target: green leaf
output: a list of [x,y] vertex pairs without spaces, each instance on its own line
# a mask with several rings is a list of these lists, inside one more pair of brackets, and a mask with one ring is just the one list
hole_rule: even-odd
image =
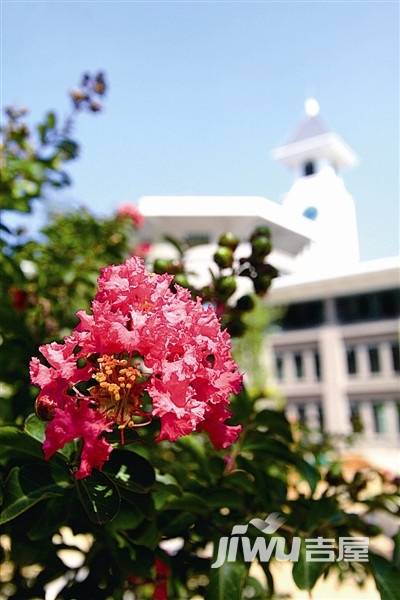
[[306,561],[306,548],[304,540],[302,540],[300,550],[299,558],[297,562],[293,563],[292,574],[297,587],[302,590],[312,590],[318,579],[329,564],[330,563],[322,562]]
[[135,545],[139,545],[154,550],[157,546],[160,540],[161,535],[154,520],[150,521],[146,520],[141,524],[139,526],[133,533],[129,533],[129,537]]
[[209,508],[206,500],[199,496],[193,493],[183,493],[180,497],[176,497],[171,500],[166,506],[166,510],[176,510],[189,511],[196,514],[202,514],[208,512]]
[[245,386],[241,391],[232,398],[232,402],[233,412],[235,419],[239,422],[247,422],[253,410],[254,401],[249,394]]
[[40,443],[30,437],[16,427],[10,426],[0,427],[0,450],[1,454],[6,453],[6,454],[10,453],[13,455],[23,455],[27,457],[43,458],[43,452]]
[[164,484],[158,481],[157,480],[154,490],[152,494],[154,499],[155,505],[156,510],[159,511],[164,508],[167,504],[182,493],[180,489],[177,485],[171,484]]
[[371,552],[369,554],[369,561],[375,581],[376,585],[381,597],[381,600],[399,600],[400,582],[400,570],[394,565],[396,564],[390,562],[381,556]]
[[226,507],[228,508],[242,510],[243,506],[243,498],[237,493],[233,494],[231,490],[226,490],[222,489],[210,489],[207,493],[206,498],[208,506],[217,508]]
[[207,591],[206,600],[242,600],[243,596],[243,590],[246,579],[247,571],[247,566],[242,562],[237,561],[233,563],[225,562],[219,569],[210,569],[210,582]]
[[79,146],[74,140],[65,138],[58,142],[57,146],[59,150],[60,150],[62,154],[62,158],[65,160],[69,160],[77,158],[79,151]]
[[317,469],[311,465],[302,458],[296,454],[285,444],[279,440],[271,438],[268,434],[257,431],[251,431],[246,437],[242,447],[243,451],[250,451],[255,453],[260,452],[264,454],[270,459],[280,460],[284,463],[294,466],[302,477],[307,481],[313,493],[319,480],[319,475]]
[[113,533],[120,530],[124,531],[136,528],[144,519],[142,512],[135,507],[131,505],[129,507],[121,509],[115,517],[107,526],[108,530]]
[[43,504],[40,508],[41,513],[40,514],[27,534],[30,540],[35,541],[51,537],[51,535],[57,532],[61,525],[65,524],[67,515],[64,497],[60,498],[52,498],[43,503]]
[[195,524],[198,519],[194,514],[188,512],[184,512],[166,511],[162,516],[165,521],[162,528],[164,535],[168,537],[186,536],[189,529]]
[[266,409],[257,414],[254,421],[257,426],[268,427],[268,433],[278,435],[288,442],[292,442],[293,441],[291,429],[290,425],[284,413],[279,411]]
[[112,520],[118,512],[120,505],[120,495],[116,486],[111,479],[104,473],[94,470],[91,476],[76,482],[78,494],[82,504],[90,520],[98,525],[106,523]]
[[[45,432],[47,423],[38,418],[33,412],[26,419],[24,425],[24,432],[31,437],[42,444],[45,438]],[[62,448],[57,451],[56,456],[61,454],[63,456],[68,459],[70,459],[72,454],[76,451],[76,445],[75,441],[71,441]]]
[[41,443],[43,443],[45,436],[46,423],[38,418],[33,412],[26,419],[24,425],[24,431],[30,436],[34,439]]
[[56,124],[56,116],[54,112],[52,111],[51,111],[47,113],[46,117],[46,124],[47,128],[51,129],[55,129],[54,128]]
[[311,491],[313,494],[315,490],[320,478],[319,474],[316,468],[300,457],[295,455],[294,456],[293,463],[299,473],[308,483]]
[[45,498],[49,498],[55,496],[61,496],[65,493],[61,487],[56,485],[50,474],[50,469],[45,463],[36,463],[19,467],[14,467],[10,472],[5,484],[5,491],[3,509],[0,515],[0,524],[5,523],[15,518]]
[[392,538],[394,543],[393,554],[393,562],[398,569],[400,569],[400,531],[398,531]]
[[254,493],[254,476],[247,472],[243,470],[238,470],[227,474],[224,479],[224,483],[230,488],[236,491],[239,490],[252,494]]
[[40,141],[43,145],[45,143],[46,137],[47,128],[46,127],[44,124],[38,124],[37,128],[39,136]]
[[118,487],[119,492],[122,500],[133,506],[142,513],[142,515],[149,519],[154,518],[154,503],[152,495],[148,494],[138,493],[133,492],[122,487]]
[[174,246],[175,248],[178,252],[180,257],[184,256],[184,248],[181,242],[173,236],[165,235],[164,240]]
[[134,452],[127,450],[120,450],[116,449],[111,453],[110,458],[106,464],[104,471],[114,482],[118,486],[137,493],[146,493],[153,487],[155,480],[155,473],[153,468],[149,462],[142,456]]

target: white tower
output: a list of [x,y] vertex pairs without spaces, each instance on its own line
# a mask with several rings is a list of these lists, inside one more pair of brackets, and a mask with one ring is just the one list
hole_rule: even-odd
[[358,234],[354,200],[347,190],[339,173],[342,168],[351,167],[357,164],[357,157],[349,146],[335,133],[331,132],[320,117],[318,102],[310,97],[305,104],[306,115],[295,133],[286,144],[274,150],[273,157],[293,170],[295,174],[295,180],[290,190],[283,200],[283,204],[293,215],[305,217],[315,222],[314,243],[297,258],[296,271],[310,271],[314,273],[343,267],[359,260]]

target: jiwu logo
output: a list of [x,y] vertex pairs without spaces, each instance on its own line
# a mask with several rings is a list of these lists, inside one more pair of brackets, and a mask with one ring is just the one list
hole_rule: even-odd
[[290,552],[285,552],[285,538],[280,536],[274,536],[267,542],[266,538],[262,536],[257,537],[252,547],[249,537],[245,536],[249,525],[253,525],[260,531],[265,534],[274,534],[284,523],[286,519],[278,513],[272,513],[264,520],[256,518],[251,520],[248,525],[235,525],[232,529],[231,536],[220,538],[216,561],[210,566],[213,568],[219,568],[225,561],[232,562],[236,561],[240,541],[245,562],[251,562],[258,557],[260,561],[265,562],[269,561],[273,553],[278,561],[297,561],[299,556],[300,550],[301,540],[298,536],[293,538]]
[[[282,536],[273,536],[286,521],[284,517],[278,513],[272,513],[264,520],[256,518],[251,520],[248,525],[236,525],[232,528],[231,535],[220,538],[215,562],[210,566],[217,569],[226,562],[236,562],[240,543],[245,562],[251,562],[257,558],[262,562],[268,562],[273,555],[279,561],[287,561],[298,562],[302,542],[300,537],[293,537],[290,550],[286,551],[286,539]],[[368,562],[368,555],[369,539],[365,537],[341,537],[337,540],[330,538],[317,537],[304,539],[305,547],[305,557],[307,562],[333,562],[338,561],[353,562]],[[272,536],[269,540],[262,536],[257,537],[252,547],[250,539],[246,535],[249,525],[253,525],[261,532]]]

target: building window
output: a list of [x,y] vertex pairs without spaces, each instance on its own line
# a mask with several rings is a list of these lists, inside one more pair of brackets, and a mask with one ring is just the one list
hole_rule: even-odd
[[364,428],[363,429],[363,425],[359,408],[359,405],[356,403],[351,403],[350,406],[350,419],[353,433],[362,433]]
[[294,356],[295,367],[296,377],[299,379],[303,378],[304,374],[303,362],[303,358],[302,354],[298,353],[295,353]]
[[206,233],[198,232],[194,233],[190,233],[186,236],[185,240],[188,246],[192,248],[193,247],[201,245],[205,245],[210,243],[210,235]]
[[357,373],[357,358],[356,353],[354,348],[348,348],[346,351],[347,364],[347,368],[348,374],[352,375]]
[[323,302],[318,300],[319,301],[313,301],[293,304],[288,306],[285,313],[282,318],[277,321],[283,330],[290,330],[306,328],[318,326],[324,322],[324,306]]
[[298,416],[298,420],[301,425],[305,426],[306,424],[306,416],[305,405],[301,404],[297,405]]
[[318,351],[314,351],[314,368],[316,379],[319,380],[321,379],[321,366],[320,355]]
[[372,346],[368,348],[368,352],[370,371],[372,373],[378,373],[380,370],[380,361],[378,349],[376,346]]
[[313,161],[309,161],[304,164],[303,171],[304,175],[307,176],[313,175],[315,172],[315,164]]
[[399,344],[398,342],[394,342],[391,346],[393,368],[396,373],[400,372],[400,349]]
[[335,299],[337,316],[340,323],[348,323],[372,320],[387,319],[397,318],[400,314],[400,298],[398,289],[379,291],[362,294],[340,297]]
[[322,432],[324,429],[324,418],[322,406],[319,402],[317,406],[318,415],[319,427]]
[[373,413],[374,429],[376,433],[384,433],[386,430],[386,428],[384,406],[382,402],[375,402],[373,405]]
[[283,357],[281,356],[276,356],[275,361],[275,363],[276,375],[279,380],[282,380],[283,378]]
[[318,210],[314,207],[307,207],[303,212],[303,216],[311,220],[316,220],[316,219],[318,215]]

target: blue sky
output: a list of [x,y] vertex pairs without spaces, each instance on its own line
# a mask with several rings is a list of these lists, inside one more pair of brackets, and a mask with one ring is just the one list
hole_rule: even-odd
[[304,98],[313,94],[319,99],[323,119],[353,147],[361,159],[360,166],[344,175],[347,186],[356,199],[363,259],[392,255],[398,252],[398,4],[394,2],[168,2],[61,2],[15,1],[3,3],[2,82],[2,104],[22,104],[31,107],[33,121],[50,107],[66,113],[68,106],[65,91],[75,85],[82,71],[104,69],[111,85],[104,114],[82,117],[76,130],[83,147],[81,159],[70,168],[75,184],[65,197],[68,202],[80,201],[99,212],[108,212],[121,202],[147,194],[205,194],[262,195],[278,201],[291,186],[292,174],[270,159],[270,149],[283,142],[302,118]]

